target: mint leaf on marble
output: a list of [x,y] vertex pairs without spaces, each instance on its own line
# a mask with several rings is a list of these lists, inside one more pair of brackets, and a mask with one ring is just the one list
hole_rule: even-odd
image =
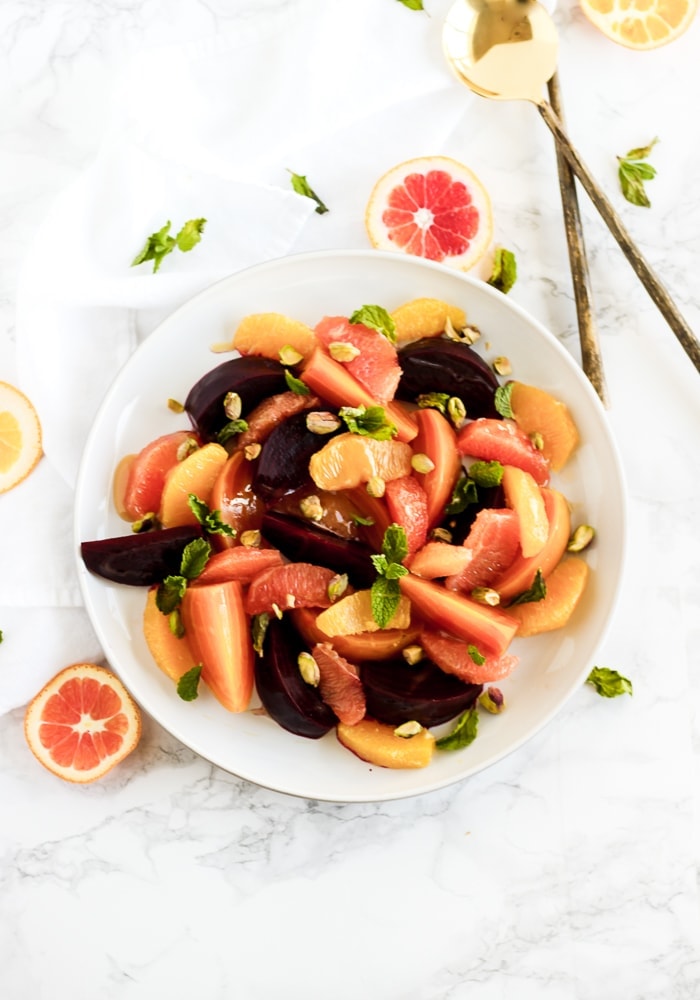
[[604,697],[611,698],[626,694],[633,695],[633,686],[630,680],[621,675],[618,671],[605,667],[594,667],[587,678],[586,682],[594,687],[598,694]]
[[188,252],[201,241],[203,230],[207,220],[203,218],[189,220],[185,223],[175,238],[177,246],[182,252]]
[[655,138],[646,146],[632,149],[623,157],[618,156],[618,175],[623,195],[630,203],[643,207],[650,207],[651,204],[644,186],[645,182],[654,179],[657,170],[650,164],[644,162],[649,156],[653,148],[659,140]]
[[418,11],[424,11],[423,0],[398,0],[402,5],[411,10]]

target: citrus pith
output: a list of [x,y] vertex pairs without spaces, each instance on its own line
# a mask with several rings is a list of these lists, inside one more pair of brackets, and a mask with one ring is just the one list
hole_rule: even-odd
[[33,755],[52,773],[71,782],[86,783],[101,777],[122,760],[137,746],[141,731],[141,720],[139,710],[118,678],[106,668],[87,663],[78,663],[65,668],[46,684],[30,703],[25,714],[25,736]]
[[468,167],[449,157],[429,156],[403,162],[387,171],[374,186],[366,208],[365,223],[370,242],[379,249],[398,251],[440,262],[464,270],[472,268],[483,255],[491,242],[493,228],[490,198],[483,184]]
[[640,50],[653,49],[672,41],[684,33],[692,21],[697,10],[698,0],[580,0],[582,11],[592,24],[612,40],[629,48]]
[[39,418],[30,400],[14,386],[5,382],[0,382],[0,493],[5,492],[17,485],[28,476],[42,456],[42,436]]

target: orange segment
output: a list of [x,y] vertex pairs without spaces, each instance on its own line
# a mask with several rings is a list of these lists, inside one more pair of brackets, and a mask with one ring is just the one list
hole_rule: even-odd
[[513,380],[511,387],[510,403],[514,419],[521,430],[528,435],[541,434],[543,443],[542,452],[554,471],[560,470],[566,463],[579,442],[579,432],[565,404],[540,388],[519,382]]
[[312,456],[309,465],[309,471],[312,479],[319,488],[329,490],[341,490],[352,489],[376,476],[386,481],[410,475],[411,471],[412,450],[408,444],[394,439],[379,440],[347,432],[337,435]]
[[397,736],[394,731],[395,727],[368,719],[364,719],[355,725],[339,723],[337,727],[337,739],[348,749],[367,762],[384,767],[398,769],[411,769],[426,767],[431,761],[435,745],[435,738],[429,730],[423,728],[415,735],[409,738]]
[[396,329],[397,344],[401,345],[419,339],[438,336],[444,332],[449,319],[455,329],[462,329],[466,324],[466,313],[460,308],[435,298],[418,298],[401,305],[391,313]]
[[144,635],[147,645],[156,664],[164,673],[174,681],[178,681],[182,675],[198,664],[191,650],[186,636],[179,638],[174,635],[170,628],[168,615],[162,613],[156,606],[156,587],[149,590],[144,611],[143,624]]
[[[330,607],[319,613],[316,619],[316,626],[326,637],[345,636],[378,631],[380,627],[373,618],[371,604],[371,594],[369,590],[361,590],[340,599]],[[410,601],[402,595],[396,610],[386,628],[393,630],[401,630],[408,629],[410,625]]]
[[697,11],[698,0],[580,0],[581,8],[591,23],[612,40],[630,48],[640,50],[656,48],[677,38],[687,30]]
[[235,332],[231,346],[242,354],[260,355],[279,361],[279,352],[283,347],[290,346],[296,349],[304,358],[311,353],[317,342],[314,331],[303,323],[279,313],[262,313],[245,316]]
[[541,601],[518,604],[508,608],[508,613],[518,620],[519,624],[517,635],[520,637],[531,636],[566,626],[584,591],[589,573],[589,566],[583,559],[572,556],[561,561],[547,578],[546,582],[547,594]]
[[31,701],[25,715],[25,736],[31,751],[43,766],[63,779],[79,783],[86,783],[99,778],[127,756],[137,745],[142,730],[139,711],[121,682],[111,671],[93,664],[79,663],[66,668],[53,678]]
[[42,435],[38,416],[31,402],[20,390],[8,383],[0,382],[0,493],[7,491],[22,481],[35,467],[42,455]]
[[453,159],[442,156],[428,156],[400,163],[382,176],[372,190],[365,213],[365,223],[370,242],[379,249],[398,251],[440,262],[462,270],[472,268],[483,256],[491,241],[493,228],[490,198],[483,184],[467,166]]
[[517,513],[519,521],[520,537],[520,546],[523,557],[527,558],[538,555],[544,547],[549,535],[549,523],[543,496],[538,485],[531,474],[514,466],[504,465],[502,484],[507,505]]
[[163,527],[197,524],[197,520],[189,506],[188,497],[190,493],[194,494],[205,503],[209,504],[212,491],[219,474],[229,457],[227,451],[220,444],[208,443],[192,453],[167,472],[162,493],[159,519]]

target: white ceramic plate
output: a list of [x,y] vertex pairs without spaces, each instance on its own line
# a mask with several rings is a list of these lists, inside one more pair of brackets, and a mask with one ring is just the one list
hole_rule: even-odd
[[170,397],[183,400],[194,381],[225,358],[211,352],[211,346],[229,339],[241,318],[250,312],[281,311],[313,326],[325,314],[348,314],[365,303],[378,303],[391,310],[409,299],[428,295],[460,305],[483,334],[478,349],[488,360],[503,354],[511,360],[515,378],[544,388],[566,402],[579,428],[582,442],[566,470],[552,481],[572,501],[572,522],[594,524],[598,538],[586,555],[592,571],[589,585],[572,622],[566,629],[514,642],[512,650],[521,656],[520,666],[502,686],[509,706],[502,716],[483,715],[477,740],[461,752],[437,752],[429,768],[401,772],[370,766],[339,745],[333,732],[319,741],[292,736],[267,717],[249,712],[234,716],[223,709],[202,685],[198,700],[189,704],[178,698],[172,682],[154,666],[140,629],[146,590],[110,584],[86,572],[78,553],[78,569],[87,610],[109,661],[142,707],[188,747],[225,770],[271,789],[314,799],[345,802],[395,799],[434,790],[470,776],[510,753],[546,724],[585,680],[611,618],[621,578],[625,531],[624,489],[619,459],[600,402],[577,365],[554,337],[504,295],[463,274],[412,257],[375,251],[337,251],[294,256],[256,266],[217,283],[177,310],[150,335],[116,377],[98,413],[84,453],[78,482],[75,516],[76,549],[81,541],[128,533],[128,526],[115,513],[111,499],[112,476],[119,460],[161,434],[188,426],[184,416],[171,413],[164,402]]

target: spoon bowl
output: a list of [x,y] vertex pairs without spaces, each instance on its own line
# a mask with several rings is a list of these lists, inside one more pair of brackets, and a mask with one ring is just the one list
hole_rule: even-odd
[[503,100],[524,99],[538,104],[542,98],[543,87],[557,69],[559,43],[556,29],[546,9],[534,0],[458,0],[449,11],[443,30],[443,45],[447,61],[459,79],[481,96]]
[[561,155],[565,157],[633,268],[696,368],[700,372],[700,342],[682,315],[659,278],[641,254],[612,205],[573,146],[558,116],[544,97],[544,85],[553,77],[557,67],[558,43],[556,28],[548,12],[537,0],[456,0],[448,13],[443,28],[443,47],[447,61],[459,80],[480,96],[500,100],[526,100],[535,104],[554,137]]

